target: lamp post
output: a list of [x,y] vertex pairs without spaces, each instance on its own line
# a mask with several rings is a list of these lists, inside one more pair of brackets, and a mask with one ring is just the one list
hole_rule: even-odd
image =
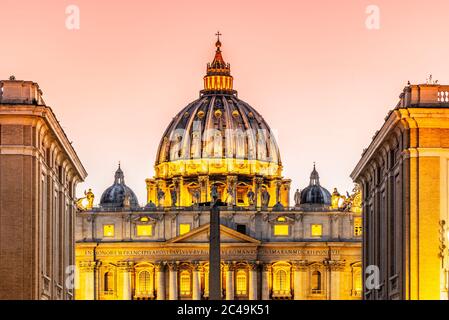
[[211,200],[210,219],[209,252],[209,300],[221,300],[221,280],[220,273],[221,275],[220,260],[220,213],[217,201],[218,201],[218,193],[217,188],[214,184],[211,189]]

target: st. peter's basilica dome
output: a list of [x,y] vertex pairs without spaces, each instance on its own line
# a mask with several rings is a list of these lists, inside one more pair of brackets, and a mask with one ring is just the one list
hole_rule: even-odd
[[162,206],[189,206],[210,201],[210,193],[213,185],[217,188],[221,201],[227,203],[228,207],[241,206],[252,206],[271,207],[278,203],[288,207],[290,180],[283,179],[280,153],[274,136],[266,121],[253,107],[238,98],[237,93],[233,88],[233,78],[230,73],[230,64],[225,62],[222,55],[220,38],[215,45],[216,49],[213,61],[207,64],[207,71],[204,77],[204,89],[200,91],[200,97],[186,106],[174,117],[164,133],[160,142],[155,163],[155,175],[153,179],[147,179],[147,201]]

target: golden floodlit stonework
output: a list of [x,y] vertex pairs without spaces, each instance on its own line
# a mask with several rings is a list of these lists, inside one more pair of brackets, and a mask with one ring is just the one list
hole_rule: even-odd
[[380,269],[378,287],[367,288],[364,293],[366,299],[448,299],[449,262],[448,254],[449,186],[449,86],[432,83],[417,85],[409,85],[405,87],[394,110],[390,111],[381,129],[377,132],[368,148],[364,152],[351,176],[362,187],[364,228],[363,243],[363,255],[364,267],[376,266]]
[[89,193],[81,201],[86,203],[77,214],[76,227],[77,299],[113,300],[117,299],[198,300],[209,299],[209,213],[212,189],[217,191],[220,210],[221,268],[221,291],[223,299],[232,300],[308,299],[315,300],[360,299],[362,290],[360,192],[356,188],[351,196],[339,196],[340,201],[331,201],[332,195],[320,184],[318,171],[313,167],[309,182],[290,199],[290,181],[282,176],[282,162],[275,137],[263,117],[247,103],[237,98],[229,65],[222,60],[221,41],[217,40],[214,61],[207,66],[207,72],[199,99],[189,104],[175,116],[163,134],[156,157],[155,176],[146,180],[147,193],[146,206],[140,207],[134,193],[125,183],[124,173],[120,167],[116,171],[113,185],[102,193],[99,207],[87,208]]

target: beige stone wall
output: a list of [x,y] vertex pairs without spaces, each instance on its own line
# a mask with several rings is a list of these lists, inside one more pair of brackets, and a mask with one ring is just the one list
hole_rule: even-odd
[[378,266],[380,270],[380,288],[365,291],[365,299],[448,299],[448,280],[449,253],[446,248],[448,244],[447,234],[449,217],[447,206],[448,197],[447,186],[449,182],[447,172],[447,161],[449,153],[449,104],[440,98],[448,90],[449,86],[431,85],[412,85],[405,88],[396,109],[390,112],[382,128],[378,131],[351,175],[354,180],[362,185],[364,220],[364,243],[363,248],[364,268],[371,265]]
[[[65,135],[56,120],[50,108],[42,105],[34,105],[30,104],[0,104],[0,287],[0,299],[73,299],[73,290],[66,285],[67,267],[74,264],[74,210],[75,184],[85,178],[86,173]],[[19,102],[20,95],[13,98]]]

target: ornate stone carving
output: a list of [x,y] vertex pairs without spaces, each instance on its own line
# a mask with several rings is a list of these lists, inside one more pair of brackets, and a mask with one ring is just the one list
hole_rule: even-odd
[[329,267],[331,271],[343,271],[346,265],[346,264],[345,260],[326,260],[325,259],[324,264]]
[[257,271],[258,267],[259,264],[256,262],[249,262],[248,264],[250,272],[251,271]]
[[226,272],[230,271],[234,271],[235,269],[235,263],[233,262],[225,262],[224,265],[224,271]]
[[169,271],[177,271],[178,269],[179,263],[177,262],[168,262],[167,264]]
[[120,271],[125,272],[129,272],[133,270],[134,262],[128,261],[121,261],[117,263],[117,265]]
[[197,261],[193,261],[192,263],[192,267],[193,271],[197,271],[199,272],[203,271],[203,265]]
[[308,268],[308,264],[307,260],[299,260],[301,261],[296,261],[292,262],[292,267],[293,271],[306,271]]
[[157,272],[161,272],[165,271],[165,262],[159,262],[155,264],[155,271]]
[[79,264],[81,273],[82,272],[92,272],[101,265],[101,262],[89,261],[81,261]]
[[271,272],[272,270],[272,264],[270,263],[266,263],[262,264],[262,270],[265,272]]

